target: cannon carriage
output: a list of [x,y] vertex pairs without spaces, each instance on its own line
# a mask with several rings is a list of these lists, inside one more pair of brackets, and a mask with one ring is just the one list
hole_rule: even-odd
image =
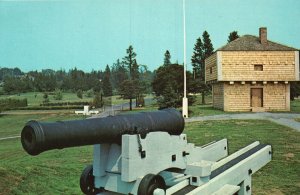
[[80,187],[83,193],[88,194],[134,194],[143,195],[154,194],[158,195],[173,194],[251,194],[251,175],[271,160],[271,146],[255,142],[228,156],[228,148],[226,139],[219,140],[202,146],[197,146],[187,142],[187,136],[182,133],[184,129],[184,120],[180,113],[174,109],[113,116],[102,118],[93,118],[82,120],[45,123],[30,120],[24,127],[21,134],[21,141],[24,149],[31,155],[37,155],[48,150],[87,145],[94,145],[94,156],[93,163],[85,168],[80,178]]

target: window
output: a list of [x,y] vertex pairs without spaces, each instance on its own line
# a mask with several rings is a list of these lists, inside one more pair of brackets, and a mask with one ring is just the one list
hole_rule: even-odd
[[210,67],[210,74],[212,74],[212,67]]
[[254,66],[254,70],[257,71],[263,71],[263,65],[261,64],[255,64]]

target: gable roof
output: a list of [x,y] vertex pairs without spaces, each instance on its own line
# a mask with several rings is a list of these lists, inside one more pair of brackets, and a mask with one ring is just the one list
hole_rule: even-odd
[[290,47],[277,43],[273,42],[268,40],[268,44],[266,45],[262,45],[260,42],[260,38],[252,35],[245,35],[237,39],[218,49],[216,50],[219,51],[297,51],[298,49]]

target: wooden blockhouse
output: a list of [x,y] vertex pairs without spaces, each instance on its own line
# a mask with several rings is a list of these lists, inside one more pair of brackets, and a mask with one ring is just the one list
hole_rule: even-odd
[[299,81],[299,53],[298,49],[293,48],[267,40],[267,28],[259,28],[259,37],[248,35],[243,36],[235,40],[220,48],[213,54],[205,60],[205,77],[206,83],[212,84],[213,107],[226,111],[251,111],[255,112],[262,111],[290,111],[290,83]]

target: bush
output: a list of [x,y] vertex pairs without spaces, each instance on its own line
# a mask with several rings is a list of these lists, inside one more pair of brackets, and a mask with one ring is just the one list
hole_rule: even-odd
[[45,103],[39,105],[41,106],[81,106],[88,105],[91,103],[87,102],[58,102],[54,103]]
[[86,97],[92,97],[94,93],[93,90],[88,90],[86,93]]
[[18,108],[18,110],[63,110],[74,109],[78,109],[82,110],[83,108],[83,106],[46,106],[40,107],[36,106],[38,107],[26,107]]
[[6,110],[11,110],[22,107],[27,107],[28,104],[27,101],[26,97],[25,99],[13,99],[7,98],[9,99],[1,99],[0,102],[0,112]]
[[82,90],[79,89],[77,92],[77,97],[81,99],[83,98],[83,94]]
[[54,99],[57,100],[62,100],[63,99],[63,95],[61,90],[57,89],[56,89],[54,93]]
[[50,102],[49,98],[47,93],[44,93],[43,98],[43,100],[44,98],[43,103],[47,103]]

